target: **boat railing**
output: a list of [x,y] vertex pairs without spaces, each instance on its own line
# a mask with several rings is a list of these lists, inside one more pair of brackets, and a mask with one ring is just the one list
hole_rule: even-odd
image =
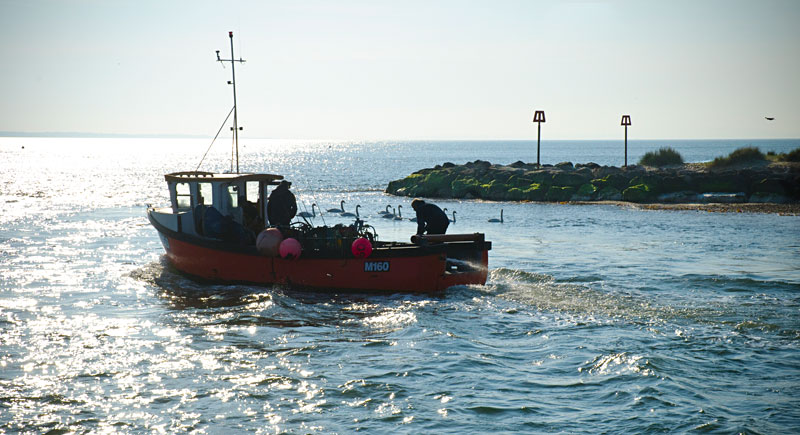
[[415,235],[411,237],[412,243],[419,244],[432,243],[455,242],[462,242],[466,241],[471,242],[485,242],[485,235],[482,233],[474,233],[472,234],[457,234]]
[[176,172],[168,174],[168,175],[176,177],[184,177],[188,178],[193,177],[212,177],[215,175],[213,172],[199,171],[184,171],[180,172]]

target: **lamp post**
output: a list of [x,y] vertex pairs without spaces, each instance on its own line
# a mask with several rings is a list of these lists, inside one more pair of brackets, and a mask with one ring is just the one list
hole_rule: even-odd
[[532,121],[538,123],[537,149],[537,166],[541,165],[540,164],[540,149],[541,127],[541,123],[545,122],[545,115],[544,111],[536,110]]
[[624,167],[627,167],[627,129],[631,124],[631,119],[630,115],[622,115],[621,125],[626,127],[625,128],[625,162]]

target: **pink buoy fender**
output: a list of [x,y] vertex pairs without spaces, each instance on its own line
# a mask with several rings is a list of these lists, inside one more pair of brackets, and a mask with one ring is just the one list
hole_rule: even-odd
[[256,246],[259,252],[263,255],[271,257],[276,257],[279,253],[279,248],[283,240],[283,234],[276,228],[269,228],[262,231],[258,236],[256,242]]
[[285,259],[299,259],[302,249],[300,244],[298,240],[293,238],[287,238],[280,243],[279,250],[280,256]]
[[371,242],[367,239],[362,237],[355,240],[354,241],[351,246],[351,251],[356,258],[368,258],[372,251],[372,247]]

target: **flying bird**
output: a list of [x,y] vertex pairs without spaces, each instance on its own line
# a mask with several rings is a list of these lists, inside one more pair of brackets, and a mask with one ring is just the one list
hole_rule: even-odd
[[774,117],[765,117],[766,120],[771,121],[775,119]]

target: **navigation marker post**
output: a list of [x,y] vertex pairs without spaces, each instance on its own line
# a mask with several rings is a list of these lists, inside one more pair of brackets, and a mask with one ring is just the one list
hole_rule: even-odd
[[627,129],[631,124],[631,119],[630,115],[622,115],[621,125],[626,127],[625,128],[625,162],[624,167],[627,167]]
[[545,122],[545,115],[544,111],[536,110],[532,121],[538,123],[537,149],[537,166],[541,165],[540,164],[540,149],[541,127],[541,123]]
[[216,50],[217,57],[217,61],[222,62],[231,62],[232,70],[232,80],[227,83],[233,86],[234,111],[233,126],[231,129],[234,133],[234,139],[236,151],[236,172],[238,175],[239,171],[238,132],[243,128],[238,126],[238,119],[236,95],[235,72],[235,62],[243,63],[246,61],[240,58],[237,61],[234,56],[233,32],[229,31],[231,54],[231,59],[220,59],[219,50]]

